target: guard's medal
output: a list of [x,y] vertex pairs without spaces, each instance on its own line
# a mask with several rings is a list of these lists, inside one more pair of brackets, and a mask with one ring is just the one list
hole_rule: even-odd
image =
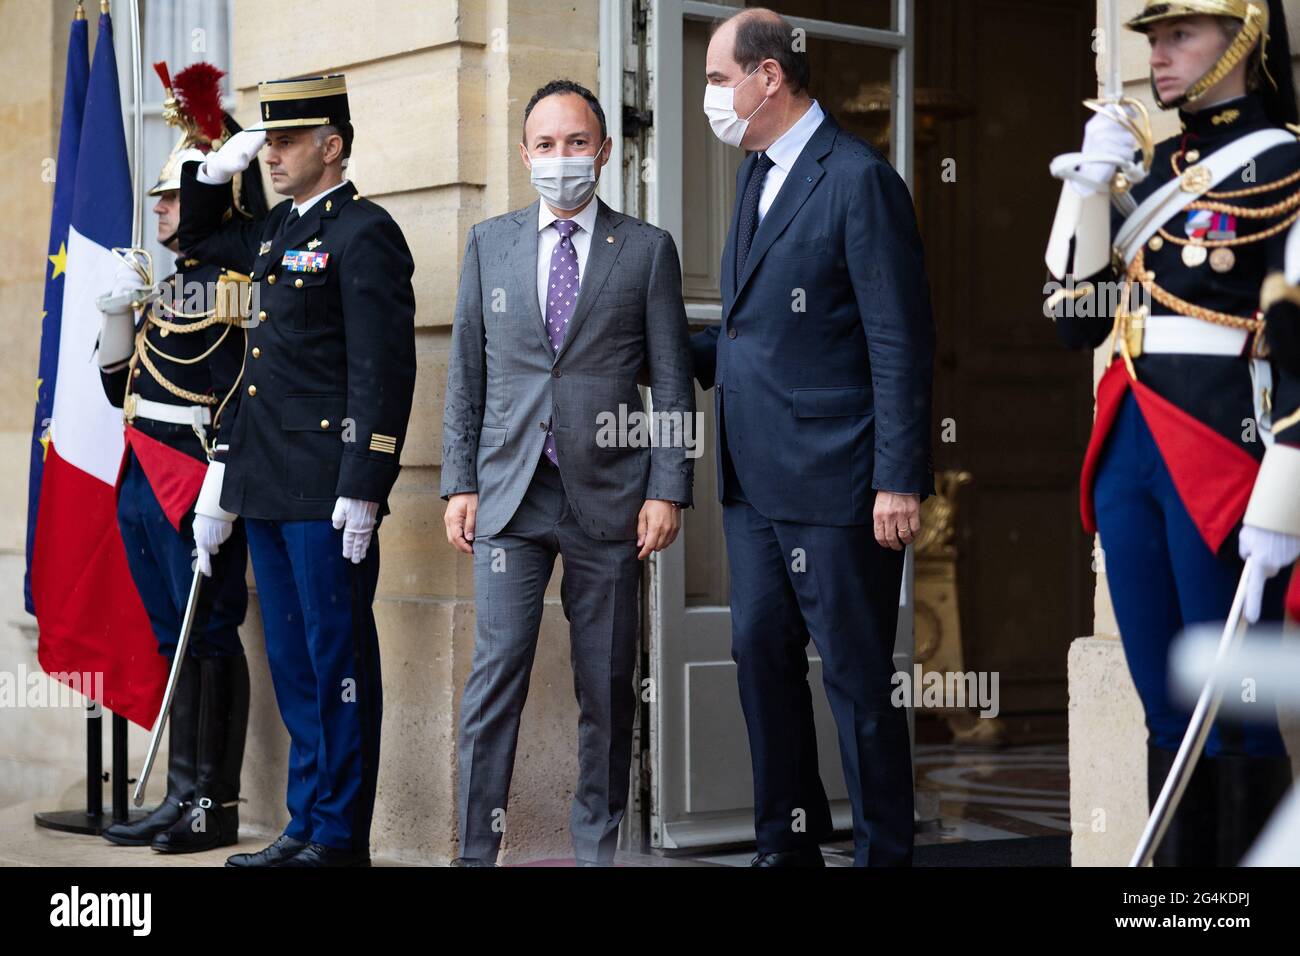
[[1189,240],[1182,248],[1181,259],[1188,268],[1195,268],[1205,263],[1209,252],[1203,243],[1209,230],[1213,214],[1207,210],[1189,210],[1183,227]]
[[[1207,238],[1214,241],[1221,241],[1232,240],[1236,238],[1236,216],[1224,213],[1215,215]],[[1235,266],[1235,254],[1230,246],[1224,245],[1219,245],[1209,254],[1209,264],[1212,269],[1220,274],[1229,272]]]

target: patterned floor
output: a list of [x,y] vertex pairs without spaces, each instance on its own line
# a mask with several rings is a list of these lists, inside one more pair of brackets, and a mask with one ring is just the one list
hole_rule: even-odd
[[[994,748],[956,745],[919,745],[916,750],[917,806],[922,819],[922,831],[916,834],[916,845],[1069,835],[1067,747],[1063,744]],[[754,855],[751,847],[740,851],[706,852],[688,858],[698,863],[747,866]],[[849,866],[852,861],[852,841],[838,840],[822,846],[828,865]]]

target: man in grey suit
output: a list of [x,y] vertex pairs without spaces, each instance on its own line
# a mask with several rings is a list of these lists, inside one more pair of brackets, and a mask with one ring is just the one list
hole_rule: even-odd
[[[578,865],[610,865],[627,800],[635,697],[633,682],[639,617],[640,560],[672,543],[680,526],[680,508],[692,503],[693,451],[682,436],[693,435],[692,369],[677,249],[669,234],[607,208],[593,193],[611,146],[601,105],[586,88],[560,79],[539,89],[526,106],[520,155],[541,198],[529,207],[472,226],[465,251],[452,338],[445,403],[441,495],[448,500],[445,522],[449,543],[474,557],[477,625],[474,657],[460,707],[459,865],[493,865],[500,845],[518,734],[548,584],[557,554],[563,556],[562,607],[570,624],[572,664],[579,710],[579,777],[572,805],[571,832]],[[655,419],[651,428],[619,431],[611,424],[644,420],[638,378],[651,385]]]

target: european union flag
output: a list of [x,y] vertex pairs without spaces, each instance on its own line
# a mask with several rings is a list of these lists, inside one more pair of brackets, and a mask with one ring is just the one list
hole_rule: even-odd
[[89,72],[88,25],[86,19],[74,19],[70,27],[64,101],[62,111],[51,222],[49,234],[47,269],[41,323],[40,347],[33,432],[30,455],[24,596],[27,612],[35,613],[31,589],[31,565],[46,447],[52,412],[58,362],[68,236],[72,210]]

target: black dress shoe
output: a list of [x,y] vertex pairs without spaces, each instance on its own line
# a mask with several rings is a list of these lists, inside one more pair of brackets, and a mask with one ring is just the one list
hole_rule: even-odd
[[802,850],[767,853],[759,853],[751,862],[751,867],[824,867],[825,863],[820,850],[815,847]]
[[451,861],[450,866],[455,867],[496,867],[497,864],[480,859],[463,857],[457,857]]
[[371,863],[368,849],[356,850],[333,848],[314,842],[308,844],[297,853],[279,865],[283,868],[302,867],[370,867]]
[[307,843],[282,835],[261,851],[250,853],[237,853],[228,858],[225,865],[229,867],[261,867],[280,866],[307,847]]

